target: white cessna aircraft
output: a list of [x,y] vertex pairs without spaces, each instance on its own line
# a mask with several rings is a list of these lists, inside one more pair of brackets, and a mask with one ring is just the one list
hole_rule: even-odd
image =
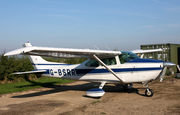
[[[149,83],[159,78],[162,80],[165,74],[167,67],[171,67],[176,65],[170,62],[164,62],[159,60],[147,59],[143,59],[139,57],[135,54],[131,52],[111,51],[96,50],[84,49],[79,49],[59,48],[41,47],[33,46],[29,43],[25,43],[23,48],[11,51],[3,55],[6,56],[21,54],[24,55],[29,55],[32,64],[35,70],[31,71],[23,72],[17,72],[13,74],[39,73],[43,74],[42,76],[62,78],[69,79],[78,80],[82,80],[92,82],[96,82],[101,83],[99,88],[91,89],[86,92],[87,96],[94,97],[100,97],[104,95],[105,91],[102,89],[106,83],[117,84],[122,85],[126,88],[131,88],[133,83],[141,83],[148,88],[147,89],[144,94],[150,97],[154,95],[153,90],[149,89],[148,84]],[[71,64],[60,63],[50,62],[46,61],[39,56],[47,56],[67,58],[90,58],[84,62],[80,64],[75,64],[71,65]],[[137,51],[136,49],[135,53],[147,53],[148,51],[141,50]],[[153,52],[150,49],[149,52]]]

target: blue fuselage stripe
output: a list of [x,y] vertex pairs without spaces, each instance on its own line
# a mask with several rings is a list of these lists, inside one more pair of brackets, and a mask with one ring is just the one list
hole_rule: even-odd
[[[152,68],[123,68],[113,69],[111,70],[117,73],[126,72],[134,72],[149,71],[160,70],[164,69],[159,67],[156,67]],[[97,74],[110,73],[107,69],[75,69],[77,75],[93,74]],[[47,71],[43,74],[50,74],[50,69],[46,69]],[[56,73],[57,73],[57,71],[53,72]]]
[[161,60],[149,59],[137,58],[138,59],[134,59],[130,61],[126,62],[127,63],[161,63],[165,62]]
[[[133,72],[146,71],[161,70],[163,69],[159,67],[155,68],[129,68],[117,69],[113,69],[111,70],[118,73],[119,72]],[[90,74],[95,73],[108,73],[110,72],[106,69],[75,69],[77,74],[83,74],[92,73]]]

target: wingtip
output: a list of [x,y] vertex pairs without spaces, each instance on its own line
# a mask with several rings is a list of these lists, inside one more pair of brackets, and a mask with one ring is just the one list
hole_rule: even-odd
[[22,54],[31,50],[31,48],[29,47],[25,47],[27,48],[22,48],[11,51],[4,54],[4,56],[6,56],[17,55]]
[[8,52],[3,55],[6,56],[17,55],[16,53],[12,52]]
[[9,56],[6,52],[3,56]]

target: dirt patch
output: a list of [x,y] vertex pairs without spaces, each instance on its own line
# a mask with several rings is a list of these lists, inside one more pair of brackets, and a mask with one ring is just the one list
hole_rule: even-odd
[[[143,114],[150,115],[154,114],[163,115],[167,115],[171,114],[178,115],[180,114],[180,97],[179,99],[180,93],[180,79],[170,78],[165,80],[162,83],[158,81],[151,84],[150,83],[150,88],[154,90],[154,94],[155,93],[153,97],[146,97],[144,94],[146,88],[143,88],[141,85],[137,84],[129,91],[127,92],[122,91],[118,91],[112,95],[111,96],[109,95],[113,92],[108,92],[108,97],[105,93],[106,97],[102,97],[101,99],[97,100],[90,104],[83,107],[84,108],[78,109],[67,113],[65,114],[74,115],[78,115],[80,114],[87,115],[91,114],[98,115],[104,114],[109,115],[114,115],[118,114],[127,115],[131,114],[136,115]],[[107,90],[106,91],[110,90],[110,88]]]
[[51,111],[57,107],[64,107],[68,105],[67,102],[63,101],[51,100],[37,100],[39,101],[34,101],[26,102],[18,104],[11,104],[4,107],[0,107],[0,114],[3,115],[24,115],[37,114],[43,112]]
[[91,114],[96,115],[100,115],[104,114],[109,115],[127,115],[131,114],[136,115],[143,114],[150,115],[154,114],[163,115],[170,115],[168,114],[176,115],[180,115],[180,79],[170,78],[172,77],[165,77],[169,79],[167,79],[162,82],[156,81],[150,84],[149,83],[149,88],[154,90],[154,96],[150,97],[146,97],[144,93],[145,93],[146,88],[139,84],[134,84],[133,88],[128,91],[124,91],[116,87],[112,84],[108,84],[103,88],[106,93],[102,98],[98,99],[86,97],[86,90],[100,86],[96,83],[91,83],[80,81],[62,85],[59,85],[47,88],[42,88],[34,90],[27,91],[9,94],[4,95],[0,97],[0,103],[1,101],[0,110],[0,114],[5,115],[17,115],[15,114],[22,115],[26,114],[31,115],[37,114],[44,115],[50,115],[48,114],[57,115],[81,115],[79,114],[87,115]]
[[180,103],[176,104],[172,106],[171,106],[168,108],[169,112],[169,114],[175,114],[179,115],[180,113],[180,104],[178,104]]

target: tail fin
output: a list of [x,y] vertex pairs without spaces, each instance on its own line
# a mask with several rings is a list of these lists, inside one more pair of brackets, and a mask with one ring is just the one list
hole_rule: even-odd
[[[42,66],[36,66],[39,64],[45,64],[49,63],[49,62],[45,60],[40,56],[35,56],[29,55],[29,58],[35,70],[36,69],[45,69],[40,67]],[[29,42],[24,44],[23,43],[23,47],[28,47],[32,46]]]

